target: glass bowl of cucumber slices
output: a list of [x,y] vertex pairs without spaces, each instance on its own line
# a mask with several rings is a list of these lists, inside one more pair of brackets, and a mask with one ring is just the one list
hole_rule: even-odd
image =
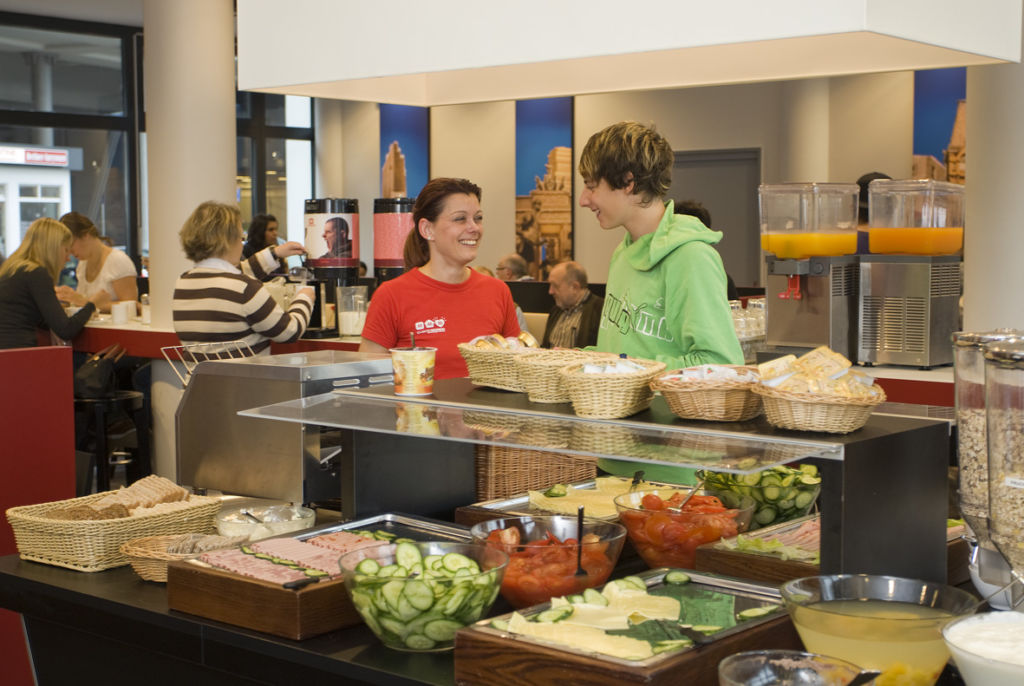
[[[523,608],[545,602],[554,597],[571,597],[582,593],[586,589],[605,584],[615,566],[625,541],[626,529],[617,523],[584,517],[582,537],[578,531],[577,517],[551,515],[508,517],[481,522],[470,528],[473,540],[506,552],[511,558],[501,589],[503,597],[515,608]],[[581,538],[582,547],[576,543]]]
[[388,647],[404,651],[429,652],[453,649],[456,631],[484,617],[497,597],[509,558],[503,551],[471,543],[436,542],[402,542],[360,549],[343,555],[339,561],[345,584],[354,606],[370,629]]
[[722,473],[702,470],[697,472],[697,476],[704,479],[704,487],[723,501],[727,506],[736,507],[743,496],[752,497],[757,503],[750,526],[750,531],[798,518],[809,514],[815,504],[820,493],[822,480],[816,467],[812,465],[802,465],[795,467],[781,465],[763,471],[744,474]]

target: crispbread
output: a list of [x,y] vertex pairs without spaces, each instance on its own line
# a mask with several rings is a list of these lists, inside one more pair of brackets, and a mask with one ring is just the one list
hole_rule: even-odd
[[188,491],[165,478],[155,475],[151,475],[135,482],[126,488],[114,491],[97,501],[94,505],[97,509],[116,504],[122,505],[131,511],[141,507],[150,507],[158,504],[185,500],[188,496]]

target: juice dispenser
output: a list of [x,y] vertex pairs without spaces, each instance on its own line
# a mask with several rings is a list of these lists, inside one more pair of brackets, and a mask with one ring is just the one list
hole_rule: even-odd
[[766,252],[766,344],[800,353],[824,344],[852,359],[855,355],[857,316],[857,223],[859,187],[855,184],[813,183],[790,183],[759,186],[759,203],[762,249]]
[[961,514],[974,535],[977,547],[972,550],[972,557],[978,578],[988,585],[1001,587],[1010,581],[1008,567],[997,551],[989,535],[989,464],[985,387],[985,347],[990,344],[1024,341],[1024,332],[1008,328],[979,333],[959,332],[953,334],[953,344],[959,476],[959,503]]
[[989,504],[988,521],[991,540],[1006,559],[1018,580],[1024,576],[1024,343],[1020,342],[992,343],[985,347],[985,371],[989,473]]
[[313,278],[309,283],[316,291],[316,300],[304,338],[337,337],[337,293],[339,287],[357,285],[359,264],[359,217],[358,200],[342,198],[305,199],[304,223],[305,231],[306,265],[312,269]]
[[961,249],[963,244],[964,209],[964,188],[960,185],[930,180],[895,180],[879,179],[869,184],[869,255],[862,255],[860,262],[860,337],[857,354],[858,361],[867,364],[897,364],[927,367],[952,363],[952,351],[946,342],[959,325],[959,300],[962,289]]

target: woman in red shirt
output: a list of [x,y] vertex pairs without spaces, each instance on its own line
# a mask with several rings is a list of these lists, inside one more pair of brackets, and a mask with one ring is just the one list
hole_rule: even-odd
[[382,284],[375,292],[368,308],[359,351],[386,353],[390,348],[410,346],[413,332],[417,346],[436,347],[435,379],[468,376],[467,368],[456,346],[480,335],[518,336],[519,332],[514,303],[507,285],[497,279],[483,275],[467,266],[476,259],[478,246],[483,234],[480,187],[465,179],[437,178],[429,182],[418,195],[413,211],[414,227],[407,237],[404,248],[405,274]]

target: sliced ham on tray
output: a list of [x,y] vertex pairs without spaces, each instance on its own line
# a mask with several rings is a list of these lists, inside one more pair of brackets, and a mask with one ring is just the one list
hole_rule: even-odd
[[199,559],[204,562],[218,568],[244,576],[268,582],[281,584],[306,578],[306,574],[301,571],[244,553],[239,548],[212,551],[202,554]]
[[365,548],[383,544],[386,542],[376,539],[368,538],[346,531],[338,531],[329,534],[325,534],[308,539],[306,542],[319,547],[328,548],[342,554]]
[[255,551],[293,562],[303,567],[322,571],[332,576],[337,576],[341,574],[338,562],[340,555],[337,551],[324,548],[291,538],[274,538],[252,543],[250,547]]

